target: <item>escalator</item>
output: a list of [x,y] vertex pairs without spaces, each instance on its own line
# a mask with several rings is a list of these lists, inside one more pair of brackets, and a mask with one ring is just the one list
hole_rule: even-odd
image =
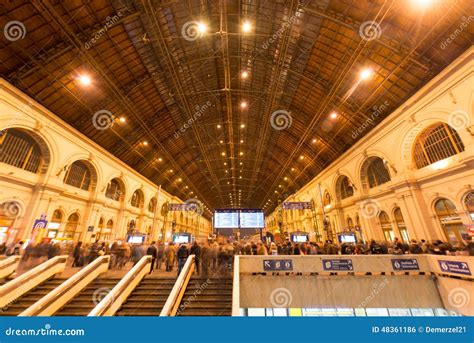
[[176,315],[183,316],[231,316],[232,310],[232,278],[228,277],[218,278],[220,277],[206,278],[192,276],[190,280],[180,304]]
[[56,316],[87,316],[90,311],[105,297],[120,280],[119,278],[114,279],[112,278],[97,278],[88,285],[72,299],[54,314]]
[[0,316],[16,316],[22,312],[33,304],[48,293],[65,281],[67,279],[61,278],[53,278],[43,282],[25,294],[4,307],[0,311]]
[[176,280],[175,278],[157,277],[151,276],[153,277],[146,277],[141,281],[122,305],[120,309],[116,312],[115,316],[159,316],[164,305],[173,287]]

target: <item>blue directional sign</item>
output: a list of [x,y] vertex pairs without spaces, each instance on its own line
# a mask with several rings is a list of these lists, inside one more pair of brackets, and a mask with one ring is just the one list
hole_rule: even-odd
[[405,270],[419,270],[419,267],[417,259],[391,259],[391,261],[394,271]]
[[468,265],[466,262],[456,261],[439,260],[438,262],[441,269],[443,271],[456,274],[467,275],[472,275]]
[[293,270],[292,260],[286,260],[288,259],[284,260],[264,260],[263,262],[264,270],[267,271],[278,271]]
[[351,259],[323,259],[323,266],[324,270],[335,271],[351,271],[353,270],[353,266],[352,261]]
[[43,219],[36,219],[33,226],[33,230],[38,229],[46,228],[48,221]]

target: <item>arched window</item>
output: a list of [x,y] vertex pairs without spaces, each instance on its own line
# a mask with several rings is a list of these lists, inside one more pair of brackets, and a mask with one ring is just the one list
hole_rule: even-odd
[[450,200],[444,198],[438,199],[435,204],[435,211],[439,221],[448,239],[451,243],[455,243],[462,242],[462,240],[467,238],[467,232],[466,228],[463,224],[461,219],[457,213],[457,210],[455,206]]
[[66,225],[64,232],[63,237],[68,239],[71,240],[76,240],[76,231],[79,225],[79,216],[77,213],[73,213],[68,217]]
[[383,232],[384,236],[387,241],[393,241],[395,237],[394,234],[390,221],[388,214],[384,211],[381,211],[378,216],[380,225]]
[[354,191],[352,186],[347,176],[341,175],[336,182],[337,194],[340,200],[350,197],[354,194]]
[[89,166],[85,162],[81,161],[76,161],[70,165],[67,171],[64,179],[64,183],[82,189],[86,191],[90,190],[91,183],[92,179],[92,174]]
[[326,191],[324,194],[323,201],[323,206],[325,207],[329,207],[331,204],[331,198],[330,194]]
[[119,180],[115,178],[108,183],[106,191],[105,196],[116,201],[120,201],[123,190],[122,192],[121,184]]
[[156,198],[154,197],[150,199],[148,206],[148,211],[152,213],[154,213],[157,205]]
[[416,141],[414,148],[413,156],[415,164],[418,169],[425,167],[436,162],[457,154],[464,151],[464,146],[457,132],[447,124],[443,123],[437,123],[430,126],[421,132]]
[[373,188],[380,185],[385,183],[391,180],[389,172],[383,160],[378,157],[374,156],[367,159],[364,163],[362,167],[362,182],[364,186],[369,188]]
[[60,222],[58,223],[62,222],[63,218],[63,215],[61,211],[59,210],[55,210],[53,213],[51,221],[54,222]]
[[140,190],[136,190],[132,195],[131,201],[131,206],[138,208],[141,208],[143,204],[143,192]]
[[464,201],[465,205],[470,217],[471,221],[473,221],[474,223],[474,191],[470,191],[466,196]]
[[348,217],[347,220],[347,225],[349,229],[353,229],[354,228],[353,221],[351,217]]
[[408,233],[401,210],[398,206],[394,211],[394,217],[396,225],[400,233],[402,239],[405,243],[409,243],[409,238]]
[[8,129],[0,138],[0,162],[6,163],[15,167],[20,168],[33,173],[39,173],[43,162],[43,158],[40,147],[36,141],[29,135],[25,132],[15,129]]

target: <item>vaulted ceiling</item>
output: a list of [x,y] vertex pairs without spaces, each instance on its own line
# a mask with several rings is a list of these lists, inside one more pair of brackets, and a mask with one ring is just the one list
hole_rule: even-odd
[[[38,1],[3,1],[0,7],[0,24],[4,34],[0,36],[0,74],[98,144],[169,192],[184,199],[197,197],[210,208],[235,207],[263,207],[270,212],[276,203],[308,182],[464,51],[473,44],[471,17],[473,10],[471,0],[382,0],[360,1],[338,0],[305,1],[287,0],[175,0],[108,1],[104,0]],[[370,117],[375,117],[374,125],[359,134],[353,134]],[[100,116],[109,116],[111,120],[101,127]],[[91,84],[83,85],[81,77],[90,76]],[[364,80],[360,72],[369,70]]]

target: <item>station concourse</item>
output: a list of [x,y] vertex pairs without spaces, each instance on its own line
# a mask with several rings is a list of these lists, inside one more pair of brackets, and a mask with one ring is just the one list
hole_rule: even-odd
[[473,9],[471,0],[327,1],[150,1],[77,1],[11,1],[0,7],[0,316],[135,316],[362,317],[429,316],[474,316],[474,58]]

